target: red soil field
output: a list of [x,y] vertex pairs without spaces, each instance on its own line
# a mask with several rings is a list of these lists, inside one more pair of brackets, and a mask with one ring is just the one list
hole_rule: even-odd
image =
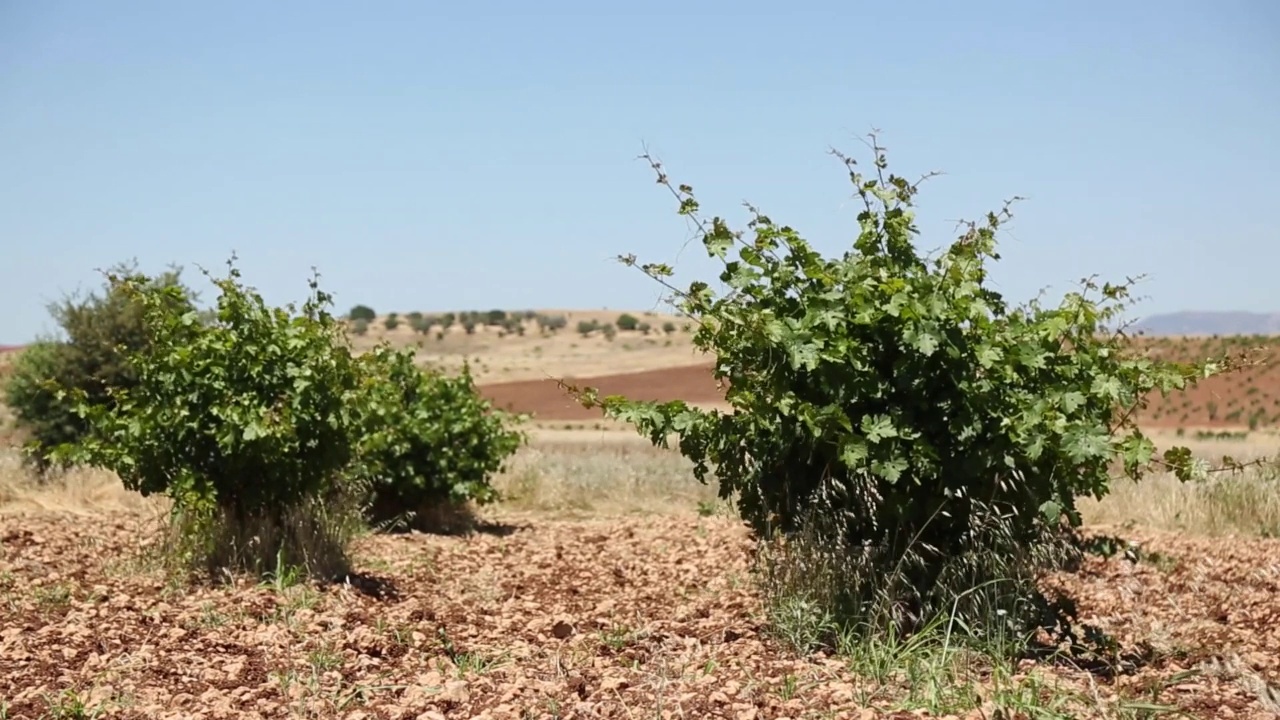
[[[1139,415],[1141,425],[1148,428],[1220,428],[1245,427],[1270,428],[1280,426],[1280,365],[1276,364],[1279,337],[1259,339],[1266,362],[1243,371],[1216,376],[1203,381],[1187,392],[1174,393],[1166,398],[1156,393],[1151,396],[1149,407]],[[710,363],[641,372],[572,379],[577,385],[597,387],[602,395],[621,394],[636,400],[667,401],[679,399],[690,403],[705,404],[723,402],[723,393],[716,385]],[[531,413],[541,420],[590,420],[602,418],[601,411],[584,408],[558,387],[554,379],[503,383],[481,386],[480,391],[501,409]],[[1251,338],[1196,339],[1158,339],[1138,341],[1136,352],[1183,362],[1192,361],[1241,350]]]
[[[583,378],[565,378],[566,382],[598,388],[601,396],[620,394],[636,400],[657,401],[683,400],[692,403],[718,403],[723,401],[723,394],[712,375],[712,366],[708,364],[688,366],[624,374]],[[531,413],[541,420],[582,420],[601,419],[601,410],[585,408],[559,387],[556,379],[508,382],[481,386],[480,392],[500,409]]]

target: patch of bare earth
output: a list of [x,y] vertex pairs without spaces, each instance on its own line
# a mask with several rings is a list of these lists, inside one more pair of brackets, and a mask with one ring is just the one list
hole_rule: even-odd
[[[596,388],[601,396],[622,395],[634,400],[665,402],[678,399],[689,403],[702,404],[724,402],[723,390],[718,387],[709,365],[701,364],[639,372],[597,376],[582,379],[570,378],[567,382]],[[478,389],[496,407],[509,411],[531,413],[539,420],[601,420],[603,413],[598,409],[586,409],[553,379],[542,379],[480,385]]]
[[[893,709],[909,678],[883,685],[852,675],[841,658],[797,656],[768,636],[750,576],[751,548],[740,524],[720,518],[638,517],[567,521],[509,514],[491,531],[464,537],[409,535],[364,538],[357,547],[359,577],[349,584],[184,588],[167,583],[150,561],[149,525],[136,514],[119,513],[94,519],[46,514],[6,518],[0,534],[0,703],[9,718],[89,716],[93,710],[121,718],[666,718],[819,718],[922,717]],[[1093,701],[1068,714],[1088,717],[1126,698],[1173,705],[1197,717],[1274,718],[1267,696],[1280,677],[1280,540],[1214,541],[1128,534],[1144,542],[1145,560],[1089,558],[1081,572],[1052,579],[1078,597],[1083,616],[1114,634],[1128,650],[1150,646],[1151,664],[1111,681],[1074,668],[1028,664],[1016,677],[1040,677],[1040,693],[1059,686]]]
[[1121,674],[1107,692],[1147,697],[1154,702],[1175,707],[1197,717],[1229,717],[1274,718],[1280,715],[1280,608],[1280,541],[1274,539],[1208,538],[1130,529],[1116,532],[1139,549],[1138,556],[1088,557],[1079,571],[1050,578],[1049,584],[1063,589],[1078,602],[1081,622],[1093,625],[1114,637],[1125,651],[1147,656],[1148,665],[1131,674]]

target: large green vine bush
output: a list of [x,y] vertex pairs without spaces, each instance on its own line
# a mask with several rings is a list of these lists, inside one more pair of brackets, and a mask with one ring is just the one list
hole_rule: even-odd
[[679,212],[696,220],[707,254],[723,263],[721,295],[702,280],[677,289],[665,264],[644,264],[639,267],[675,293],[674,304],[698,325],[693,344],[716,357],[715,377],[727,383],[728,412],[700,409],[681,402],[640,402],[565,385],[585,404],[629,422],[659,446],[674,435],[700,481],[714,479],[760,538],[809,548],[772,572],[793,601],[849,628],[911,630],[944,615],[973,634],[1028,630],[1045,608],[1034,584],[1036,571],[1058,554],[1061,525],[1078,525],[1077,497],[1105,495],[1113,467],[1136,479],[1155,461],[1174,467],[1185,478],[1195,469],[1186,449],[1169,450],[1162,459],[1131,419],[1149,391],[1168,391],[1223,369],[1219,364],[1183,366],[1123,354],[1124,332],[1111,328],[1128,302],[1129,285],[1085,283],[1055,307],[1011,305],[987,284],[987,261],[997,260],[996,235],[1010,210],[989,214],[934,257],[918,253],[912,208],[919,186],[888,172],[884,149],[874,142],[874,169],[869,175],[839,152],[862,207],[852,249],[838,257],[823,257],[797,232],[752,208],[746,232],[734,230],[720,217],[704,222],[691,187],[671,185],[658,162],[649,161],[679,202]]

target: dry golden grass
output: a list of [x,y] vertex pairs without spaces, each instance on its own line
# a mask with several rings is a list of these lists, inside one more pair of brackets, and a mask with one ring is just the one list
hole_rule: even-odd
[[[534,429],[529,446],[521,449],[494,483],[506,497],[499,509],[503,511],[528,511],[572,517],[636,514],[679,514],[693,512],[701,504],[716,500],[716,486],[704,486],[692,479],[690,463],[673,450],[657,449],[633,433],[582,430],[558,431]],[[0,451],[0,514],[74,513],[84,515],[122,511],[164,512],[168,506],[164,498],[146,498],[125,489],[114,473],[91,469],[76,469],[39,481],[23,468],[16,450]]]
[[[578,517],[641,514],[680,515],[717,506],[716,486],[699,484],[692,476],[690,464],[677,451],[657,449],[634,433],[614,426],[611,430],[576,427],[572,429],[533,428],[530,445],[519,452],[494,482],[506,498],[496,510]],[[1088,526],[1132,526],[1204,536],[1243,536],[1280,535],[1280,470],[1273,466],[1251,469],[1239,474],[1223,473],[1201,482],[1182,483],[1169,474],[1155,474],[1136,484],[1123,479],[1113,482],[1111,493],[1101,501],[1082,499],[1080,507]],[[91,470],[74,470],[37,484],[21,466],[15,450],[0,454],[0,514],[65,513],[87,514],[124,510],[164,512],[163,499],[145,499],[124,489],[113,474]],[[1159,443],[1184,442],[1198,455],[1211,461],[1225,454],[1243,460],[1280,455],[1280,437],[1258,433],[1243,441],[1206,441],[1158,435]]]
[[714,504],[717,491],[715,484],[702,485],[693,478],[691,464],[675,451],[655,448],[634,434],[602,432],[578,431],[558,432],[544,431],[534,435],[534,441],[516,457],[508,470],[496,479],[495,484],[506,497],[504,505],[511,509],[577,517],[628,514],[683,514]]
[[87,516],[96,514],[124,511],[163,512],[167,505],[162,498],[144,498],[139,494],[126,490],[114,473],[93,469],[78,469],[52,474],[47,480],[37,480],[22,464],[18,451],[11,449],[0,449],[0,515],[17,514],[67,513]]
[[[1238,472],[1216,473],[1206,480],[1183,483],[1170,473],[1155,474],[1138,483],[1122,480],[1113,481],[1109,496],[1100,501],[1082,500],[1080,506],[1087,524],[1102,526],[1133,526],[1207,536],[1280,536],[1280,466],[1272,463]],[[1189,447],[1196,456],[1215,464],[1227,455],[1241,462],[1280,457],[1280,438],[1275,433],[1251,433],[1244,440],[1198,440],[1193,437],[1177,437],[1172,434],[1159,434],[1154,437],[1160,449],[1175,444]]]
[[1245,471],[1241,474],[1221,474],[1199,482],[1183,483],[1169,473],[1155,475],[1137,484],[1124,480],[1114,481],[1111,493],[1101,501],[1085,500],[1079,504],[1086,523],[1095,526],[1123,526],[1182,532],[1189,535],[1218,537],[1223,536],[1280,537],[1280,473],[1274,468]]

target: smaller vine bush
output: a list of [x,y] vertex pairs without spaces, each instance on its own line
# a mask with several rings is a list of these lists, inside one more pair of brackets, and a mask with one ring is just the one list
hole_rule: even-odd
[[142,275],[106,273],[111,290],[139,308],[144,341],[125,349],[122,358],[134,383],[108,388],[111,403],[101,403],[80,387],[47,383],[52,396],[72,407],[90,429],[83,438],[59,445],[53,452],[60,463],[88,463],[117,472],[126,487],[144,495],[163,494],[172,501],[173,551],[181,565],[222,578],[228,569],[264,573],[292,567],[323,578],[343,574],[347,568],[346,544],[367,524],[423,516],[436,509],[498,499],[488,480],[524,441],[523,433],[509,427],[514,417],[493,410],[476,389],[467,370],[456,378],[415,368],[411,349],[397,352],[381,345],[363,356],[354,356],[344,333],[344,323],[330,314],[331,299],[312,277],[309,297],[302,306],[268,307],[258,293],[242,284],[233,256],[227,278],[211,278],[220,292],[214,313],[197,312],[184,288],[156,283]]
[[478,392],[466,365],[457,377],[419,368],[413,362],[413,351],[379,346],[360,358],[363,379],[359,394],[359,428],[356,445],[356,460],[352,471],[368,494],[366,515],[370,522],[383,526],[403,525],[423,529],[440,529],[441,511],[461,509],[470,501],[482,506],[498,500],[498,494],[489,481],[525,441],[525,434],[513,426],[522,418],[495,409]]
[[126,487],[144,495],[163,494],[171,498],[180,560],[217,574],[225,568],[264,572],[282,563],[326,575],[342,571],[346,566],[345,544],[354,528],[346,509],[342,473],[353,459],[353,415],[348,403],[360,379],[359,368],[345,344],[341,323],[327,311],[331,298],[311,279],[311,294],[302,307],[269,308],[255,291],[242,285],[232,257],[227,278],[210,278],[220,292],[213,317],[206,320],[187,302],[180,288],[160,286],[139,275],[106,274],[111,287],[141,306],[148,342],[125,356],[137,380],[132,387],[111,389],[112,405],[95,404],[78,388],[68,392],[93,431],[83,441],[61,446],[57,452],[63,458],[116,471]]
[[1182,365],[1123,354],[1124,330],[1108,330],[1128,303],[1130,285],[1087,281],[1055,307],[1011,305],[987,285],[987,261],[997,260],[996,232],[1011,216],[1008,206],[971,225],[939,255],[923,256],[916,249],[912,207],[920,185],[888,172],[886,154],[873,137],[874,171],[864,175],[854,160],[837,153],[862,204],[854,246],[839,257],[823,257],[797,232],[751,207],[746,231],[734,230],[720,216],[703,222],[691,187],[671,185],[660,164],[645,156],[678,201],[680,214],[696,220],[706,252],[722,264],[723,295],[702,280],[677,289],[667,264],[642,264],[639,269],[673,291],[675,306],[695,323],[694,346],[715,356],[715,377],[727,383],[728,412],[692,407],[683,402],[642,402],[561,383],[585,405],[632,424],[658,446],[674,436],[702,482],[715,475],[722,498],[736,500],[740,513],[761,539],[782,538],[809,549],[772,568],[778,603],[789,599],[851,629],[912,631],[943,615],[974,636],[1031,631],[1047,606],[1035,587],[1035,575],[1064,548],[1060,524],[1079,525],[1078,496],[1103,497],[1114,467],[1135,480],[1156,463],[1186,479],[1203,470],[1184,447],[1160,455],[1132,419],[1150,391],[1172,391],[1233,366],[1229,361]]

